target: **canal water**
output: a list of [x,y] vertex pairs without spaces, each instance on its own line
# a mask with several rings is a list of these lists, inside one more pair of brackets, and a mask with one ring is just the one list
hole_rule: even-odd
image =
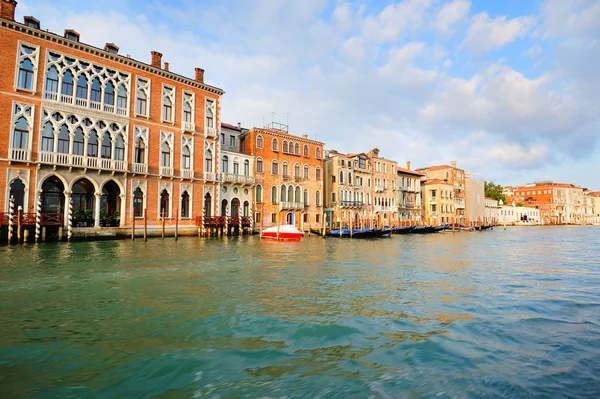
[[363,241],[308,237],[298,243],[266,242],[256,237],[201,239],[85,242],[2,247],[0,251],[0,397],[69,398],[163,397],[254,398],[463,398],[600,397],[600,227],[527,227],[483,232],[405,236]]

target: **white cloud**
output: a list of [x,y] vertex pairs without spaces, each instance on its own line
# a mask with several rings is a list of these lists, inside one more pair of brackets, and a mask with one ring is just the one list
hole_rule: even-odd
[[528,16],[515,18],[507,20],[506,16],[502,16],[491,19],[487,13],[482,12],[472,17],[471,24],[464,39],[463,44],[471,50],[475,52],[483,52],[501,48],[519,38],[523,38],[532,27],[535,21],[533,17]]
[[537,58],[542,52],[542,47],[537,44],[532,45],[534,46],[529,47],[527,51],[526,50],[526,55],[531,58]]
[[547,147],[541,144],[534,144],[526,148],[519,144],[504,144],[489,148],[485,153],[486,158],[492,161],[495,161],[503,165],[509,165],[518,168],[527,168],[538,167],[549,161],[549,152]]
[[466,0],[455,0],[443,5],[436,14],[432,23],[433,26],[436,31],[444,35],[449,35],[454,33],[455,25],[464,20],[468,17],[469,11],[471,6],[471,2]]
[[425,12],[431,5],[431,0],[405,0],[401,2],[389,5],[378,14],[374,16],[369,16],[365,18],[363,29],[363,36],[367,39],[376,43],[393,41],[402,36],[406,31],[419,28],[421,27],[423,16]]

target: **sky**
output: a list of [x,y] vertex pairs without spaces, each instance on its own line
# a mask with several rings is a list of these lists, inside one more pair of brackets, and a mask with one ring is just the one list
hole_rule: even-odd
[[82,42],[101,47],[107,42],[117,43],[121,53],[149,63],[152,49],[161,52],[171,71],[193,78],[195,66],[205,69],[205,82],[225,90],[221,110],[222,122],[261,127],[272,121],[289,124],[290,132],[326,142],[324,147],[342,152],[364,152],[379,147],[381,156],[415,168],[457,161],[458,167],[471,171],[473,177],[509,186],[544,180],[577,184],[598,191],[600,186],[600,0],[406,0],[402,1],[316,0],[207,0],[203,1],[135,0],[106,0],[98,2],[35,0],[19,0],[16,18],[31,14],[41,20],[41,27],[61,34],[66,27],[79,31]]

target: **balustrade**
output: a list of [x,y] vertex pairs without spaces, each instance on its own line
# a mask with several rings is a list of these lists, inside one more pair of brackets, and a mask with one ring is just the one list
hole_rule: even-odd
[[30,151],[26,149],[15,148],[11,148],[10,151],[10,159],[14,161],[20,161],[27,162],[31,161],[31,151]]
[[189,179],[193,179],[194,177],[194,170],[190,169],[182,169],[181,172],[181,177],[184,178]]

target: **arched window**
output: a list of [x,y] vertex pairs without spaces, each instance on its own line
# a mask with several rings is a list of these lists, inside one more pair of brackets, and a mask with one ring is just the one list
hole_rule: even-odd
[[109,132],[105,132],[102,137],[101,157],[106,159],[110,159],[112,154],[111,139]]
[[42,151],[53,152],[54,150],[54,135],[53,128],[51,122],[47,122],[44,126],[42,133],[41,149]]
[[272,150],[275,151],[279,151],[278,146],[278,140],[275,138],[273,138],[272,143]]
[[309,167],[310,166],[306,165],[304,167],[304,177],[305,179],[309,179]]
[[277,187],[275,186],[273,186],[271,192],[271,202],[272,204],[276,204],[277,202]]
[[212,202],[210,193],[206,193],[205,197],[204,198],[204,204],[205,214],[207,217],[211,217],[212,213]]
[[160,166],[165,167],[170,167],[171,165],[171,149],[168,143],[167,142],[163,142],[161,146],[161,162]]
[[68,154],[69,152],[69,142],[70,140],[69,131],[66,124],[62,124],[59,131],[58,144],[58,152]]
[[136,101],[135,110],[135,114],[145,116],[147,113],[147,104],[148,100],[147,95],[145,90],[137,90]]
[[239,162],[237,158],[234,158],[233,167],[233,173],[237,175],[239,175]]
[[224,155],[222,158],[222,165],[221,169],[222,173],[229,173],[228,166],[228,156]]
[[256,203],[262,203],[262,187],[261,185],[257,185],[255,191],[255,197]]
[[73,95],[74,80],[73,75],[68,69],[64,74],[62,80],[61,94],[67,96],[72,97]]
[[84,138],[83,131],[81,127],[77,127],[75,130],[75,133],[73,141],[73,155],[78,155],[82,156],[84,153]]
[[106,86],[104,98],[104,104],[110,105],[114,105],[114,99],[115,93],[114,86],[111,81]]
[[188,170],[191,169],[191,153],[189,145],[184,145],[182,151],[182,169]]
[[298,143],[295,143],[294,148],[294,152],[296,155],[300,155],[300,151],[299,147],[300,148]]
[[87,156],[92,157],[97,157],[98,155],[98,138],[97,134],[95,130],[91,130],[88,135]]
[[123,161],[124,159],[125,147],[123,137],[121,134],[117,134],[116,138],[114,159],[116,160]]
[[245,160],[244,163],[244,174],[245,176],[249,176],[250,175],[249,164],[249,160]]
[[272,163],[271,173],[275,175],[279,174],[278,173],[278,164],[277,160],[273,160]]
[[315,151],[315,155],[317,159],[320,159],[321,157],[321,151],[319,147],[317,147]]
[[[294,196],[294,188],[290,185],[289,187],[288,185],[287,198],[290,203],[291,202],[295,201]],[[299,201],[299,198],[298,199]]]
[[190,199],[189,195],[187,191],[184,191],[181,196],[181,218],[189,218],[190,216]]
[[321,206],[321,198],[320,191],[317,190],[316,193],[315,201],[315,205],[318,207]]
[[160,195],[160,211],[159,218],[169,218],[170,216],[169,210],[170,206],[169,207],[170,201],[170,196],[167,190],[163,189]]
[[24,208],[25,186],[21,179],[17,178],[10,184],[10,188],[9,197],[14,199],[14,209],[18,209],[18,207]]
[[308,145],[305,144],[304,146],[303,153],[304,156],[307,157],[309,156],[309,150]]
[[14,129],[13,138],[13,142],[12,147],[18,149],[28,149],[29,135],[29,131],[26,119],[24,117],[20,117],[15,124]]
[[263,148],[263,139],[262,135],[257,135],[256,140],[256,147],[259,148]]
[[139,187],[134,190],[133,197],[134,218],[135,217],[143,217],[143,212],[144,204],[143,206],[144,199],[144,195],[141,189]]
[[[90,96],[90,100],[94,102],[100,103],[101,99],[101,84],[98,78],[95,78],[92,82],[92,84]],[[99,103],[97,107],[100,107]]]
[[243,215],[244,217],[248,217],[249,215],[249,203],[248,201],[244,201],[243,206]]
[[287,193],[285,185],[282,185],[280,188],[280,201],[282,202],[286,202],[286,193]]
[[320,167],[317,166],[316,169],[316,180],[321,180],[321,171]]
[[127,109],[127,99],[128,101],[127,91],[124,85],[119,85],[117,93],[117,108],[124,111]]
[[135,163],[144,164],[146,163],[146,147],[144,142],[142,138],[138,138],[135,145],[135,157],[134,161]]
[[287,153],[288,151],[288,142],[284,140],[282,144],[282,152]]
[[282,165],[282,175],[285,176],[289,176],[288,169],[288,165],[286,161],[284,161]]
[[212,154],[211,150],[207,149],[205,151],[205,172],[212,172]]
[[263,160],[261,158],[257,158],[256,161],[256,172],[259,173],[263,173]]
[[48,92],[53,93],[58,93],[58,73],[57,69],[53,66],[47,71],[46,80],[46,86],[45,90]]
[[77,84],[76,97],[79,99],[87,101],[87,97],[88,83],[86,76],[82,73],[77,80]]
[[28,59],[24,59],[21,63],[19,69],[18,82],[17,86],[22,89],[33,90],[33,78],[34,68],[32,62]]
[[309,193],[307,189],[305,189],[303,193],[303,203],[306,208],[309,204],[308,205],[309,197]]
[[296,178],[300,178],[301,177],[300,174],[300,166],[297,162],[294,167],[294,175]]

